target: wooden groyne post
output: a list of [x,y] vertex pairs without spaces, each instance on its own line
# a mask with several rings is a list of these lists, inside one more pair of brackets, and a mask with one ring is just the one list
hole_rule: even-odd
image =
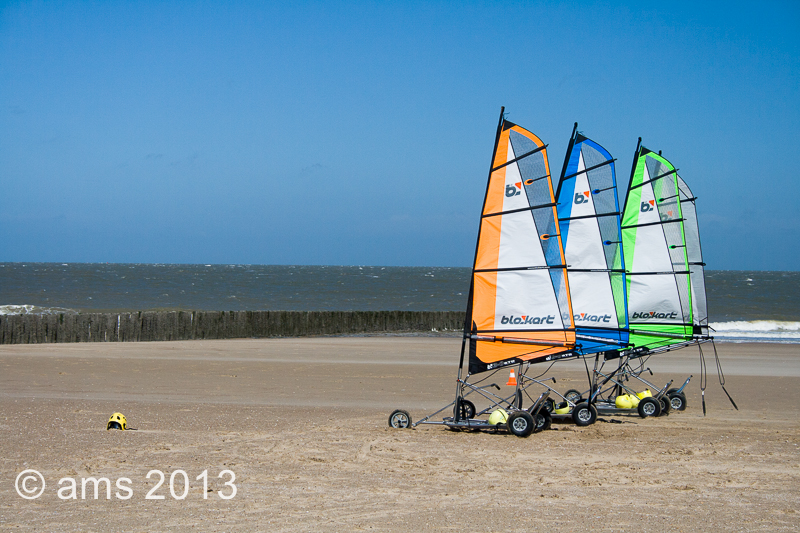
[[64,343],[69,342],[133,342],[208,339],[255,338],[262,337],[301,337],[305,336],[444,331],[462,331],[465,313],[454,311],[224,311],[154,311],[126,313],[79,313],[0,315],[0,344]]

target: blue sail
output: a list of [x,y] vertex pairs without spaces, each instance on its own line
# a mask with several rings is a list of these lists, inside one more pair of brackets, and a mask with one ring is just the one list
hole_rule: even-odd
[[624,349],[628,344],[628,318],[620,220],[620,213],[613,157],[602,146],[578,133],[576,123],[567,153],[557,192],[557,209],[564,248],[576,331],[576,350],[583,355],[605,351]]

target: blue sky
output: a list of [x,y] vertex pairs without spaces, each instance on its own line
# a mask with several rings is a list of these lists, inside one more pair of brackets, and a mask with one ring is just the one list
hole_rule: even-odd
[[499,110],[549,143],[552,175],[559,175],[573,123],[617,157],[617,175],[627,181],[637,138],[672,161],[697,196],[704,253],[709,269],[800,270],[800,218],[794,197],[800,117],[800,7],[797,2],[662,2],[423,2],[5,2],[0,13],[0,261],[221,263],[470,266]]

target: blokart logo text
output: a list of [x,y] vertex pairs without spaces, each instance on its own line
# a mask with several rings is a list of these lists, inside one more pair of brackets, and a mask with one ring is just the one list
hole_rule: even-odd
[[646,312],[634,312],[631,319],[642,319],[644,320],[657,318],[658,319],[677,319],[677,312],[668,313]]
[[599,322],[610,323],[611,314],[599,315],[594,315],[586,313],[580,313],[573,316],[575,322]]
[[509,317],[503,316],[501,320],[501,324],[527,325],[534,324],[554,324],[554,316],[550,315],[542,317],[533,317],[528,315],[524,315],[519,317],[514,317],[513,315]]
[[641,202],[641,212],[648,212],[653,210],[654,206],[655,200],[650,200],[646,202]]

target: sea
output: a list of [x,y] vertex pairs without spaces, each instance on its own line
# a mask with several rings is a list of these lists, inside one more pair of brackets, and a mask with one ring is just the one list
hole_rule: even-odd
[[[120,312],[162,310],[226,311],[263,310],[311,311],[318,310],[372,310],[465,311],[471,269],[456,267],[306,266],[189,264],[29,263],[0,263],[0,314],[83,312]],[[800,271],[711,271],[706,273],[710,325],[717,340],[728,342],[800,343]]]

